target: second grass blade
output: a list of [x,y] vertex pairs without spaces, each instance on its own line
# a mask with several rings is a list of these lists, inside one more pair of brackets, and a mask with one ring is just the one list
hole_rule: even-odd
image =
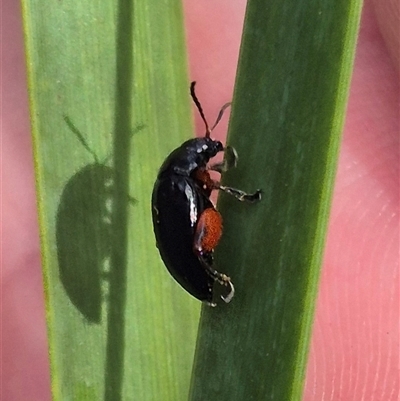
[[191,401],[301,400],[315,300],[339,145],[351,73],[361,2],[357,1],[308,0],[300,2],[295,0],[274,1],[249,0],[247,8],[228,142],[239,151],[238,168],[226,174],[223,182],[247,191],[263,189],[263,200],[257,204],[242,204],[224,194],[220,196],[219,206],[224,219],[224,235],[216,256],[217,269],[230,275],[236,289],[236,296],[229,305],[220,305],[214,309],[203,308],[192,380]]

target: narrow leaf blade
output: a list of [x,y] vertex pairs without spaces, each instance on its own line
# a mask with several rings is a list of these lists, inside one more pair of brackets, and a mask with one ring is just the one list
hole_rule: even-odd
[[301,400],[315,300],[339,145],[350,78],[361,5],[359,1],[276,1],[250,0],[248,3],[228,141],[237,150],[240,158],[238,168],[225,174],[224,183],[248,191],[263,189],[263,199],[257,205],[240,203],[224,194],[220,195],[219,207],[224,218],[224,234],[216,256],[217,269],[231,276],[237,292],[231,304],[221,305],[214,309],[204,308],[202,312],[190,400]]

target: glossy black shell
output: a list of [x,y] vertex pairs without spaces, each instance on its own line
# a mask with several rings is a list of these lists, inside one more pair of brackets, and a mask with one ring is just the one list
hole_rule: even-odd
[[[193,251],[193,240],[198,218],[206,208],[214,207],[209,198],[210,192],[203,189],[201,184],[192,177],[197,168],[205,167],[209,160],[224,148],[221,143],[206,137],[192,139],[185,142],[168,156],[161,167],[154,186],[152,198],[152,206],[153,224],[157,245],[162,259],[170,273],[182,287],[197,299],[211,303],[213,295],[212,291],[214,279],[209,276]],[[212,265],[212,253],[206,255],[208,263]]]

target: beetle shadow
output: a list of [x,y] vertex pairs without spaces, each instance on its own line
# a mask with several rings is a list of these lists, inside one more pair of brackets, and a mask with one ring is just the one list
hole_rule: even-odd
[[106,207],[109,196],[108,185],[113,179],[113,173],[112,168],[102,164],[96,163],[85,166],[68,181],[62,193],[57,213],[56,236],[60,280],[71,302],[89,323],[101,323],[102,296],[102,280],[106,285],[106,266],[110,251],[110,234],[109,212]]
[[[110,267],[110,257],[112,249],[112,240],[113,236],[111,223],[114,192],[114,169],[107,164],[110,158],[111,153],[101,162],[91,149],[78,129],[72,123],[68,117],[64,117],[65,122],[81,143],[94,158],[94,162],[83,167],[69,179],[63,190],[57,211],[56,226],[56,238],[59,273],[60,280],[71,302],[89,324],[101,324],[103,312],[107,307]],[[135,204],[135,199],[126,194],[127,199],[131,204]],[[132,136],[141,130],[144,126],[139,126],[132,132]]]

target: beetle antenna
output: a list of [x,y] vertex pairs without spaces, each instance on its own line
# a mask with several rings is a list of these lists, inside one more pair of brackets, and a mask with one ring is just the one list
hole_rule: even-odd
[[217,126],[221,119],[223,115],[225,110],[230,106],[231,106],[231,102],[227,102],[229,103],[224,104],[221,109],[216,120],[216,121],[210,131],[211,132],[213,131],[216,126]]
[[63,118],[65,122],[68,126],[70,130],[74,133],[83,146],[94,158],[96,163],[100,163],[97,156],[93,150],[91,149],[86,140],[82,134],[78,129],[72,122],[68,116],[64,115]]
[[211,133],[211,130],[210,130],[206,119],[201,105],[195,93],[195,87],[196,83],[194,80],[191,84],[190,89],[190,93],[193,100],[199,112],[201,117],[205,124],[206,130],[205,137],[209,138]]

